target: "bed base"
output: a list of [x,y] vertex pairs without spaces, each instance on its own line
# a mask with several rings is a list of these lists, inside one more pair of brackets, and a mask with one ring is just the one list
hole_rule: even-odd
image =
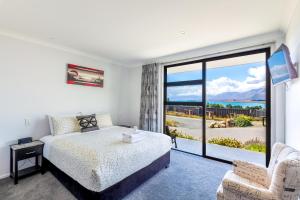
[[149,179],[162,169],[168,167],[170,162],[170,151],[165,154],[144,168],[138,171],[119,182],[108,188],[100,192],[95,192],[87,189],[81,185],[76,181],[59,169],[49,161],[45,158],[43,158],[43,170],[44,172],[49,170],[77,199],[82,200],[118,200],[124,197],[143,183]]

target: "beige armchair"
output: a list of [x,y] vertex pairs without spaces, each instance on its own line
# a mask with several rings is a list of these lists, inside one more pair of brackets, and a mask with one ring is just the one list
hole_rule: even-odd
[[222,182],[217,191],[217,200],[298,200],[300,193],[300,152],[286,145],[278,143],[273,146],[271,160],[268,168],[259,165],[241,161],[233,161],[233,171],[228,171],[225,175]]

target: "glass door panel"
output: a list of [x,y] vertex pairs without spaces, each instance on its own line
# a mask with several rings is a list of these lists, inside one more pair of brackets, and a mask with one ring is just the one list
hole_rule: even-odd
[[171,133],[177,136],[176,141],[177,139],[177,149],[188,152],[196,154],[202,155],[202,127],[203,117],[202,119],[203,108],[200,106],[195,106],[173,105],[167,105],[165,111],[166,109],[166,119],[165,123],[169,128]]
[[195,154],[202,155],[203,115],[203,101],[202,96],[203,92],[202,77],[202,63],[195,63],[191,64],[182,64],[175,66],[165,66],[164,100],[164,118],[165,130],[167,126],[171,135],[176,136],[177,147],[173,144],[174,149]]
[[238,160],[242,160],[264,164],[266,163],[267,135],[266,123],[267,119],[267,81],[266,52],[223,59],[206,62],[206,139],[205,143],[206,151],[206,156],[229,161]]

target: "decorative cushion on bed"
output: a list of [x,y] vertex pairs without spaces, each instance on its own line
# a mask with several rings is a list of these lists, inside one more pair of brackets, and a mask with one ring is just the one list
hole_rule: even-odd
[[52,116],[48,116],[49,118],[51,133],[53,135],[59,135],[73,132],[77,132],[80,131],[80,127],[78,122],[75,116],[62,116],[56,117]]
[[80,116],[75,117],[78,119],[80,127],[81,127],[81,132],[86,132],[95,130],[99,130],[99,128],[97,124],[97,122],[96,115],[94,114],[90,115]]

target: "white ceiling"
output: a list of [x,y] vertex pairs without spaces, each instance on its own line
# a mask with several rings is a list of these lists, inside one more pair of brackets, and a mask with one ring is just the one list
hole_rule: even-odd
[[126,64],[134,64],[141,63],[147,60],[201,47],[234,40],[278,30],[285,31],[298,0],[0,0],[0,31],[7,31],[20,34],[40,40],[64,46],[107,58]]

